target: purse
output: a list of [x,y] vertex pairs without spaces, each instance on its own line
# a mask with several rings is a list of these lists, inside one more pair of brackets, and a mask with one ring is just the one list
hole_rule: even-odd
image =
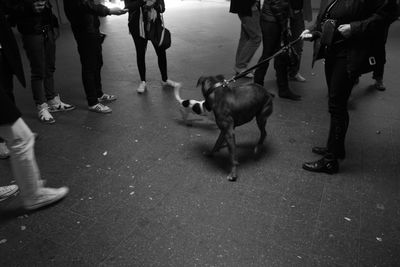
[[322,28],[321,41],[321,45],[326,46],[330,46],[332,45],[335,32],[336,28],[337,21],[332,19],[327,19],[322,23],[321,28]]
[[171,45],[171,35],[170,31],[164,26],[163,14],[159,14],[160,17],[158,18],[154,24],[154,31],[152,35],[152,41],[160,48],[165,50],[169,48]]

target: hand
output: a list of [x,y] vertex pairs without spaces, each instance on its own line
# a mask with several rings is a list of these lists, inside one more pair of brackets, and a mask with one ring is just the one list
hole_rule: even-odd
[[40,13],[44,10],[46,5],[46,1],[39,1],[41,0],[33,2],[32,7],[34,11],[34,12],[39,13]]
[[300,37],[302,40],[311,41],[313,36],[309,30],[307,29],[305,30],[301,33]]
[[153,6],[155,4],[156,0],[146,0],[146,5],[149,6]]
[[349,24],[343,24],[338,27],[338,31],[346,38],[349,38],[351,35],[351,25]]
[[125,14],[127,11],[128,13],[128,9],[122,9],[118,7],[111,7],[110,10],[110,14],[113,15],[117,15],[117,16]]

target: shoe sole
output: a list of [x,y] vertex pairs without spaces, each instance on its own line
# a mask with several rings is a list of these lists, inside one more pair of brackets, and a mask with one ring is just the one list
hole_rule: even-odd
[[107,114],[112,113],[112,109],[111,111],[101,112],[103,111],[93,110],[89,109],[89,111],[96,113],[103,114]]
[[0,198],[0,202],[5,200],[14,195],[18,192],[19,189],[17,188],[9,192],[1,197]]
[[76,109],[76,107],[71,107],[73,108],[65,109],[55,109],[53,110],[49,109],[50,114],[51,113],[64,112],[71,111]]
[[34,205],[25,206],[23,207],[27,210],[33,210],[41,208],[45,206],[47,206],[57,202],[64,198],[68,194],[69,190],[70,189],[67,189],[64,194],[58,196],[50,200],[42,202],[39,203]]

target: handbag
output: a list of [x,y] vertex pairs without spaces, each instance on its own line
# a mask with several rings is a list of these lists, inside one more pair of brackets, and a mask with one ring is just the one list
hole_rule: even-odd
[[169,48],[171,45],[171,35],[170,31],[164,26],[163,14],[159,14],[159,19],[156,20],[152,28],[153,32],[150,34],[151,38],[150,39],[160,48],[165,50]]

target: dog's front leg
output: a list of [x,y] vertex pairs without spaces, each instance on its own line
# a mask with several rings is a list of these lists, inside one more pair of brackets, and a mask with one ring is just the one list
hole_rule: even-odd
[[231,163],[232,164],[231,168],[231,172],[228,176],[227,179],[230,181],[236,181],[237,177],[237,168],[238,162],[236,156],[236,150],[235,137],[234,130],[235,129],[231,128],[227,130],[225,134],[225,140],[227,143],[230,155]]

